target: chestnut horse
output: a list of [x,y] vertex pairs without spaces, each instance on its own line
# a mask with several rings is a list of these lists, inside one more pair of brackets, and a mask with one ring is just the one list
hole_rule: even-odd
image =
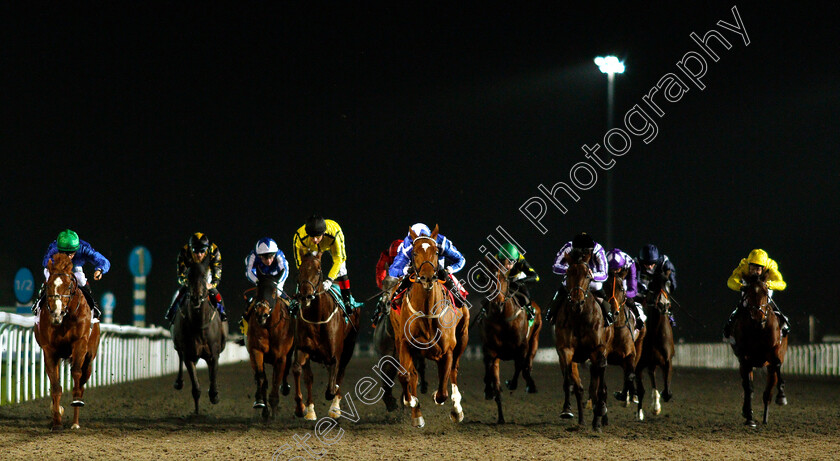
[[[295,356],[292,370],[294,375],[295,389],[295,415],[310,420],[317,420],[312,397],[313,376],[311,368],[311,360],[325,365],[329,375],[324,399],[332,401],[329,412],[329,417],[336,418],[340,416],[341,385],[347,364],[353,356],[360,320],[360,309],[354,309],[349,315],[349,321],[345,316],[333,296],[323,288],[324,279],[321,268],[321,252],[313,252],[303,255],[299,270],[296,299],[300,306],[295,319]],[[307,400],[305,406],[302,397],[300,379],[302,372],[307,390]]]
[[563,387],[565,400],[560,417],[566,419],[574,418],[570,403],[570,392],[574,391],[578,404],[579,424],[583,424],[583,410],[582,385],[576,364],[590,360],[590,378],[589,393],[594,399],[592,428],[600,432],[602,424],[608,424],[606,401],[607,390],[604,376],[607,363],[607,354],[613,339],[614,329],[604,327],[604,321],[600,307],[589,289],[592,275],[587,263],[592,254],[584,255],[577,250],[573,250],[566,256],[569,266],[566,275],[566,286],[568,295],[557,314],[555,328],[556,346],[560,365],[564,378]]
[[[373,336],[373,341],[378,352],[381,358],[388,356],[392,357],[396,357],[395,337],[393,327],[389,319],[382,318],[375,326]],[[398,409],[398,404],[393,395],[393,388],[398,370],[391,362],[385,361],[382,366],[381,385],[384,391],[382,399],[388,412]],[[414,363],[419,375],[419,381],[420,393],[426,394],[428,385],[425,376],[425,359],[421,359]],[[381,307],[381,313],[390,311],[389,302],[385,299],[385,306]]]
[[[248,308],[247,347],[256,382],[254,409],[261,409],[263,418],[276,416],[279,402],[279,393],[281,378],[283,382],[282,393],[288,396],[290,389],[287,378],[291,366],[292,350],[294,339],[292,328],[293,321],[288,311],[288,303],[278,295],[277,285],[280,275],[275,276],[267,275],[257,272],[257,280],[256,295]],[[266,395],[268,384],[264,364],[272,364],[273,376],[269,398],[270,410],[266,404]]]
[[439,231],[437,224],[430,236],[419,236],[413,231],[409,231],[413,242],[413,282],[408,292],[403,298],[400,311],[390,310],[390,318],[395,334],[396,350],[400,364],[407,372],[399,375],[403,390],[403,404],[412,408],[412,426],[422,428],[425,424],[417,397],[418,375],[414,365],[418,360],[429,359],[437,362],[439,383],[432,397],[436,404],[443,405],[449,396],[446,385],[451,381],[453,407],[450,413],[452,421],[461,422],[464,416],[457,379],[460,358],[467,345],[468,339],[469,312],[466,306],[457,309],[452,305],[443,285],[444,281],[437,279],[439,257],[436,239]]
[[650,283],[648,293],[642,302],[647,316],[646,327],[646,336],[642,346],[642,352],[636,367],[636,381],[638,401],[636,417],[639,421],[644,419],[643,404],[645,390],[642,380],[642,372],[647,368],[653,390],[652,395],[652,410],[654,415],[658,415],[661,411],[660,394],[656,387],[655,371],[658,366],[662,371],[664,386],[661,397],[666,403],[673,397],[670,388],[673,369],[672,360],[675,352],[673,334],[670,318],[671,314],[670,309],[671,304],[667,282],[670,275],[670,270],[663,273],[658,273]]
[[212,404],[219,403],[217,380],[218,359],[226,344],[227,323],[222,321],[216,308],[210,304],[207,284],[210,258],[205,257],[201,262],[192,264],[187,271],[187,283],[189,290],[187,299],[182,302],[171,328],[174,345],[179,357],[179,369],[174,388],[180,390],[183,386],[183,367],[186,366],[192,386],[192,395],[194,400],[195,414],[199,414],[200,383],[196,371],[196,362],[202,358],[208,365],[210,382],[209,397]]
[[80,408],[84,405],[84,386],[91,375],[93,362],[98,350],[100,338],[99,323],[91,321],[91,309],[79,287],[73,272],[73,264],[69,255],[58,253],[53,255],[47,266],[49,276],[45,285],[47,303],[41,306],[39,315],[34,331],[36,339],[43,352],[44,363],[50,382],[52,402],[52,430],[59,430],[63,428],[61,420],[64,410],[60,403],[62,391],[59,369],[62,359],[70,361],[73,381],[73,399],[71,404],[74,408],[72,429],[79,429]]
[[613,339],[607,356],[608,364],[622,366],[624,379],[622,392],[616,392],[615,397],[619,400],[625,402],[625,406],[629,406],[629,399],[635,395],[635,369],[640,356],[645,330],[641,330],[635,338],[637,324],[639,320],[634,317],[626,304],[635,302],[631,299],[627,299],[624,283],[625,271],[611,272],[603,286],[613,312],[617,314],[615,323],[609,327],[614,330]]
[[742,410],[746,426],[757,427],[756,422],[753,418],[752,404],[753,390],[753,368],[766,366],[767,382],[763,397],[764,408],[763,423],[767,423],[772,392],[774,385],[778,385],[777,405],[787,405],[784,382],[781,376],[780,368],[785,358],[788,343],[787,338],[781,336],[779,320],[770,306],[769,292],[765,282],[768,271],[761,275],[748,278],[745,290],[745,307],[740,307],[733,331],[734,344],[733,351],[739,360],[744,399]]
[[520,371],[526,383],[526,393],[537,393],[537,388],[531,376],[533,361],[537,351],[539,335],[542,325],[541,312],[537,303],[532,303],[536,314],[532,325],[528,320],[524,305],[528,300],[520,300],[517,292],[510,292],[510,282],[498,262],[486,261],[485,267],[495,267],[496,296],[486,304],[482,331],[484,366],[485,364],[485,400],[495,399],[498,410],[498,424],[505,423],[501,402],[501,388],[499,368],[499,360],[514,360],[515,371],[512,379],[505,383],[509,390],[516,390]]

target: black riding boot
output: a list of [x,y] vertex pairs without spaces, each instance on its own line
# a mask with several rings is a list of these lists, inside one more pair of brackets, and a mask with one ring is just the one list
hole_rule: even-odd
[[568,293],[564,284],[561,284],[554,296],[544,317],[545,321],[550,324],[554,324],[557,311],[562,304],[568,296]]
[[640,311],[638,306],[633,299],[628,298],[625,303],[626,306],[628,306],[636,317],[637,322],[636,323],[636,328],[640,330],[644,328],[645,326],[644,322],[641,319]]
[[610,326],[614,321],[612,307],[609,302],[608,303],[606,293],[601,289],[596,290],[590,290],[593,294],[600,298],[601,300],[599,304],[601,308],[605,323],[605,327]]
[[209,292],[210,297],[212,301],[219,312],[220,318],[223,322],[227,321],[227,316],[224,309],[224,303],[221,295],[216,288],[211,288]]
[[772,304],[774,312],[779,319],[780,323],[781,336],[784,337],[788,335],[790,328],[789,320],[780,310],[774,301]]
[[737,306],[730,315],[725,325],[723,330],[723,334],[724,338],[729,339],[732,333],[732,329],[734,325],[738,311]]
[[187,293],[187,288],[182,286],[178,290],[174,299],[167,311],[165,315],[165,320],[170,323],[170,324],[174,322],[175,313],[178,311],[183,300]]
[[80,287],[81,290],[84,295],[86,300],[88,304],[91,308],[92,314],[94,319],[99,319],[101,316],[101,312],[98,305],[95,301],[90,288],[90,284],[86,284]]

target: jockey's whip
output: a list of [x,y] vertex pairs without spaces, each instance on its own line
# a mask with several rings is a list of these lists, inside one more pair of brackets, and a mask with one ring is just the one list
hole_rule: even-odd
[[680,308],[682,312],[686,313],[687,316],[693,320],[698,323],[700,323],[703,328],[708,328],[708,326],[703,322],[699,320],[690,314],[688,310],[683,308],[682,307],[677,301],[671,293],[669,297],[672,302],[678,307]]

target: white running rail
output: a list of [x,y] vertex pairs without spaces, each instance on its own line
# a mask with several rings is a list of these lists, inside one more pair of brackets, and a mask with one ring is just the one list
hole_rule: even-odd
[[[100,323],[100,343],[97,356],[94,361],[93,372],[85,387],[89,388],[160,376],[178,371],[178,358],[169,331],[162,328],[142,328]],[[0,312],[0,403],[5,404],[49,396],[49,381],[46,375],[41,350],[34,337],[34,317]],[[241,362],[248,360],[247,348],[229,341],[219,359],[220,364]],[[73,388],[69,362],[63,361],[60,371],[62,386],[65,392]],[[206,365],[201,359],[197,366],[204,369]]]

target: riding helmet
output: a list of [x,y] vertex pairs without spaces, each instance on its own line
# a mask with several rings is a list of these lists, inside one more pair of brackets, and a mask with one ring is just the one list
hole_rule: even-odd
[[257,255],[276,254],[278,251],[278,247],[275,241],[271,238],[265,237],[258,241],[255,247],[255,252]]
[[497,259],[502,260],[506,260],[515,261],[519,259],[520,255],[517,246],[511,243],[507,242],[500,246],[497,255]]
[[204,250],[210,246],[210,242],[208,237],[204,234],[200,232],[196,232],[190,237],[189,242],[189,247],[194,251]]
[[750,253],[747,259],[748,264],[753,264],[764,267],[767,266],[769,259],[768,254],[764,250],[760,249],[753,249]]
[[67,229],[60,232],[56,240],[57,244],[58,251],[63,252],[73,252],[77,251],[80,245],[79,240],[77,233],[69,229]]
[[607,257],[609,270],[617,270],[622,269],[625,265],[627,263],[623,253],[620,249],[616,248],[607,253]]
[[431,232],[428,226],[422,223],[417,223],[413,225],[412,225],[410,229],[418,236],[430,236]]
[[326,231],[326,223],[323,217],[313,214],[306,220],[305,227],[305,231],[307,235],[312,236],[319,236],[323,235]]
[[652,244],[647,244],[641,249],[640,254],[640,259],[643,264],[652,264],[656,263],[660,256],[658,248]]
[[583,232],[576,235],[572,242],[572,247],[580,249],[594,249],[595,243],[592,237],[588,233]]

